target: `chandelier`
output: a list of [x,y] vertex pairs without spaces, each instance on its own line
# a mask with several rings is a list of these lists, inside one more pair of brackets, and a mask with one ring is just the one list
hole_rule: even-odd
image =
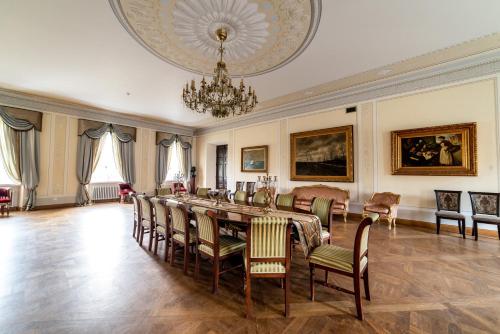
[[199,90],[196,89],[194,80],[191,81],[191,87],[187,82],[182,95],[185,105],[190,109],[200,113],[210,112],[214,118],[224,118],[233,115],[241,115],[251,112],[258,103],[255,91],[250,85],[247,92],[242,78],[240,82],[239,87],[233,86],[225,63],[223,60],[223,55],[224,51],[223,44],[227,37],[228,31],[224,28],[220,28],[216,30],[217,39],[221,43],[219,48],[220,58],[214,70],[214,75],[212,81],[207,84],[204,76],[201,82]]

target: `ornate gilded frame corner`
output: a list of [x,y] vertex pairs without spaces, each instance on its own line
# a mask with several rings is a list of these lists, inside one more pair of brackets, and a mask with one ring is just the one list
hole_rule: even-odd
[[[393,131],[391,133],[391,163],[392,175],[412,175],[435,176],[478,176],[477,155],[477,127],[476,123],[462,123],[447,125],[412,129]],[[425,136],[433,136],[445,133],[461,133],[462,137],[462,166],[445,166],[405,167],[402,163],[402,149],[401,144],[403,138],[407,138]]]
[[[295,181],[312,181],[335,182],[354,182],[354,160],[353,137],[353,125],[346,126],[336,127],[296,133],[290,133],[290,180]],[[347,174],[340,176],[327,176],[297,175],[296,170],[296,139],[303,137],[310,137],[314,136],[340,133],[345,131],[346,135],[346,150],[347,164],[346,168]]]
[[[268,152],[269,150],[269,146],[267,145],[262,145],[260,146],[242,147],[241,149],[241,153],[240,162],[241,172],[258,173],[267,173],[268,171],[268,164],[269,156]],[[244,151],[251,149],[263,149],[264,151],[264,164],[266,166],[262,169],[254,170],[248,170],[244,169],[243,158]]]

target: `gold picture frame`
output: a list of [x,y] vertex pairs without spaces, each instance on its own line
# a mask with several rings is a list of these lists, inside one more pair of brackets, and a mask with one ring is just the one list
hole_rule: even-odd
[[477,134],[476,123],[463,123],[447,125],[412,129],[395,131],[391,131],[391,162],[393,175],[415,175],[438,176],[477,176]]
[[290,134],[290,179],[294,181],[314,181],[337,182],[354,182],[353,135],[353,125],[336,127]]
[[268,173],[268,145],[263,145],[259,146],[245,147],[241,148],[241,172],[245,172]]

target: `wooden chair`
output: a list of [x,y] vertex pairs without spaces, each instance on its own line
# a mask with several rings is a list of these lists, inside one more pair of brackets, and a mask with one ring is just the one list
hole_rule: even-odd
[[154,209],[154,227],[155,231],[154,248],[154,253],[156,256],[158,247],[158,242],[163,240],[165,241],[164,258],[165,262],[169,261],[168,260],[168,251],[170,244],[170,236],[171,238],[170,225],[169,212],[167,207],[163,204],[159,198],[152,198],[151,201],[153,205]]
[[247,204],[248,202],[248,193],[244,191],[236,191],[234,195],[234,201],[241,204]]
[[330,243],[333,233],[332,228],[331,209],[334,203],[333,199],[316,197],[312,199],[312,200],[310,209],[311,213],[319,217],[323,228],[321,237],[323,241]]
[[0,188],[0,211],[2,216],[3,216],[5,211],[6,211],[8,217],[10,214],[10,207],[12,204],[12,190],[9,188]]
[[142,221],[140,211],[140,205],[139,200],[136,193],[132,193],[131,196],[133,204],[134,214],[134,218],[133,216],[134,221],[133,232],[133,236],[137,241],[139,240],[140,230],[140,222]]
[[245,286],[246,298],[246,312],[247,318],[252,318],[251,281],[252,278],[279,278],[284,280],[285,294],[285,316],[288,317],[289,313],[290,271],[290,236],[292,223],[291,219],[278,217],[266,216],[252,219],[247,229],[247,242],[245,258],[245,264],[246,282]]
[[246,187],[245,191],[247,192],[248,196],[252,196],[254,194],[255,190],[255,188],[256,182],[246,182]]
[[458,228],[459,232],[465,240],[465,216],[460,213],[460,207],[461,191],[439,190],[434,190],[436,198],[437,210],[435,213],[436,217],[436,233],[439,234],[440,232],[441,219],[454,220],[458,221]]
[[161,187],[156,189],[156,194],[157,196],[161,196],[172,195],[172,189],[169,187]]
[[142,246],[144,234],[149,233],[150,237],[149,239],[148,250],[151,251],[152,249],[152,244],[154,237],[154,222],[153,207],[148,196],[142,194],[137,196],[138,200],[139,198],[141,216],[140,225],[140,229],[139,244]]
[[[321,245],[314,250],[311,255],[309,260],[310,272],[310,292],[311,300],[314,301],[315,297],[315,282],[322,284],[327,287],[351,294],[354,294],[355,298],[358,319],[363,320],[360,286],[360,279],[363,279],[366,299],[370,301],[368,266],[368,243],[370,227],[375,217],[372,215],[369,217],[365,217],[358,226],[354,243],[354,249],[352,250],[328,244]],[[315,281],[315,269],[317,268],[353,278],[354,291],[347,290],[329,283],[327,280],[323,281]]]
[[189,265],[189,247],[195,245],[196,241],[196,232],[195,228],[191,226],[188,218],[188,214],[186,209],[181,203],[175,207],[169,207],[170,212],[171,224],[171,232],[172,236],[171,241],[171,260],[170,260],[172,267],[175,260],[175,255],[176,245],[183,247],[184,251],[184,274],[187,274],[188,269]]
[[258,191],[253,195],[252,200],[252,204],[255,206],[265,206],[269,203],[269,199],[266,198],[266,193],[263,191]]
[[477,242],[478,238],[478,224],[483,224],[496,225],[497,227],[499,240],[500,238],[500,197],[500,193],[478,192],[468,192],[470,197],[473,215],[472,216],[473,225],[472,234]]
[[232,257],[238,256],[242,257],[243,251],[246,246],[246,241],[227,235],[219,235],[219,224],[214,212],[200,207],[193,207],[190,209],[194,212],[196,219],[196,227],[197,245],[195,271],[195,279],[197,279],[199,272],[201,255],[209,258],[213,265],[212,269],[213,273],[213,287],[212,292],[215,293],[218,291],[219,281],[219,276],[228,271],[238,268],[242,268],[242,264],[225,269],[223,267],[224,261]]
[[279,209],[279,207],[293,209],[295,205],[296,196],[292,194],[278,194],[276,198],[275,204]]
[[371,198],[371,199],[365,202],[363,210],[363,217],[367,216],[371,213],[375,213],[379,215],[379,220],[382,219],[386,220],[389,224],[388,228],[391,229],[392,225],[396,226],[397,213],[400,201],[401,195],[390,192],[382,192],[380,193],[374,193]]
[[236,184],[236,188],[234,193],[230,193],[230,198],[234,198],[235,193],[238,191],[242,191],[244,190],[244,186],[245,182],[243,181],[237,181]]
[[208,199],[210,198],[209,195],[210,188],[197,188],[196,191],[196,196],[202,198]]

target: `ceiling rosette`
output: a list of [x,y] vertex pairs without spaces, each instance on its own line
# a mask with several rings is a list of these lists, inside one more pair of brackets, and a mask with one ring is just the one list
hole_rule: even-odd
[[320,21],[321,11],[321,0],[146,0],[109,0],[115,14],[130,35],[149,51],[165,61],[178,67],[200,74],[212,74],[214,62],[217,58],[219,43],[215,34],[216,28],[225,27],[229,32],[225,47],[225,60],[232,75],[239,76],[252,76],[272,71],[290,62],[302,53],[313,39]]

